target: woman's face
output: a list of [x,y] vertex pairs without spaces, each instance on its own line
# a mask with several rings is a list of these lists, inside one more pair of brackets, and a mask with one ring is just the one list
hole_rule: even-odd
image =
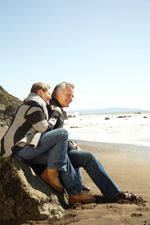
[[37,94],[41,96],[41,97],[46,103],[48,106],[50,104],[51,96],[50,89],[47,89],[45,92],[40,89]]

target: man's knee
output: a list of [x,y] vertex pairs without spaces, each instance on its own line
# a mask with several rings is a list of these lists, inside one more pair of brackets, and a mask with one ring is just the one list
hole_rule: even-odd
[[95,160],[95,157],[93,153],[87,151],[86,154],[86,159],[90,161],[93,160]]

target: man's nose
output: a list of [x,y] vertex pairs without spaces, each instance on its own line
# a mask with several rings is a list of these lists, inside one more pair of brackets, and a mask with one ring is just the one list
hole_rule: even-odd
[[73,97],[71,95],[69,99],[70,101],[71,103],[73,101]]

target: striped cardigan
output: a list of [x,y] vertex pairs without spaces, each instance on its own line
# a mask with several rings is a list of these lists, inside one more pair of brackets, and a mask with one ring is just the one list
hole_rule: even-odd
[[36,148],[40,139],[42,133],[52,130],[56,123],[59,113],[59,112],[55,110],[54,109],[50,119],[49,118],[46,103],[39,95],[32,93],[30,93],[28,97],[24,100],[23,104],[18,108],[10,126],[7,131],[3,137],[1,141],[1,152],[0,156],[6,157],[10,156],[14,153],[22,148],[27,144],[28,144],[34,148]]

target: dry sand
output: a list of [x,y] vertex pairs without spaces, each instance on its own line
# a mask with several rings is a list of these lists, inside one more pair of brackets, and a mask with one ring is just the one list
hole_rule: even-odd
[[[82,149],[89,150],[94,153],[104,166],[106,170],[110,176],[117,184],[123,191],[134,192],[140,197],[139,200],[132,203],[128,202],[124,202],[118,203],[105,201],[104,199],[100,199],[96,204],[78,204],[71,208],[67,210],[68,214],[63,220],[59,221],[10,221],[6,223],[2,223],[0,220],[0,224],[18,225],[23,224],[30,224],[35,225],[39,224],[43,225],[52,224],[57,224],[90,225],[127,225],[131,224],[142,225],[150,225],[150,151],[146,152],[139,149],[139,148],[132,146],[132,151],[129,146],[123,145],[114,145],[102,143],[98,143],[82,142],[81,140],[80,145]],[[82,170],[83,179],[85,184],[92,187],[92,193],[99,195],[101,194],[97,187],[94,184],[84,170]],[[0,138],[6,130],[6,128],[0,128]]]

